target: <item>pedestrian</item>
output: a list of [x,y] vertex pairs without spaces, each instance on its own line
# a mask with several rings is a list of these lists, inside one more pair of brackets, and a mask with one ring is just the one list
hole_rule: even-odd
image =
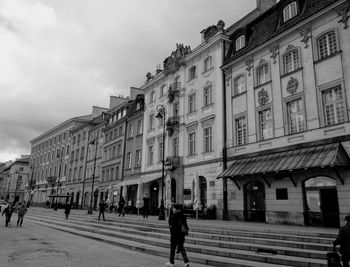
[[147,194],[146,196],[145,194],[145,197],[143,199],[143,218],[148,218],[149,213],[150,199]]
[[123,196],[122,195],[119,201],[118,206],[119,216],[121,216],[121,214],[124,218],[125,214],[125,204],[126,202]]
[[106,205],[103,199],[102,199],[99,204],[99,214],[98,219],[99,221],[102,214],[102,216],[104,221],[105,221],[105,217],[104,213],[106,208]]
[[177,253],[181,253],[186,267],[190,266],[188,257],[187,256],[186,251],[184,247],[185,237],[188,233],[189,228],[188,227],[186,218],[182,211],[182,204],[174,204],[173,208],[173,212],[170,212],[169,224],[170,230],[170,259],[166,266],[174,266],[175,251],[177,247]]
[[65,218],[67,221],[70,213],[71,207],[71,206],[68,202],[65,204],[65,208],[64,215],[65,213]]
[[26,215],[27,209],[25,201],[21,204],[20,204],[17,212],[18,216],[17,223],[17,228],[18,226],[22,227],[24,217],[25,213]]
[[11,218],[13,211],[13,205],[7,205],[7,206],[4,210],[2,214],[2,217],[5,213],[5,224],[7,228],[10,223]]
[[349,267],[350,255],[350,214],[345,217],[346,224],[340,228],[338,235],[336,239],[333,243],[334,248],[334,250],[337,245],[340,245],[340,253],[342,256],[342,261],[343,267]]

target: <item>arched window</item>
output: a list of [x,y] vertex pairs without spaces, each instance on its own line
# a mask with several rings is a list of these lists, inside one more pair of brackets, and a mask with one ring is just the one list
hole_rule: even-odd
[[288,52],[283,56],[284,72],[286,74],[291,72],[299,68],[300,66],[300,64],[299,51],[296,49],[293,50]]
[[322,59],[327,57],[337,52],[338,50],[337,44],[336,35],[335,31],[331,31],[324,34],[317,39],[317,43],[319,59]]
[[289,4],[283,9],[283,21],[285,22],[291,19],[297,15],[297,3],[295,2],[293,2]]
[[237,51],[245,47],[245,35],[243,35],[239,36],[236,40],[236,51]]
[[257,85],[263,84],[264,83],[268,81],[269,81],[269,67],[267,63],[260,66],[256,69],[257,83]]
[[238,95],[246,91],[245,84],[245,79],[244,75],[239,75],[239,76],[235,78],[233,83],[234,87],[234,90],[233,95]]

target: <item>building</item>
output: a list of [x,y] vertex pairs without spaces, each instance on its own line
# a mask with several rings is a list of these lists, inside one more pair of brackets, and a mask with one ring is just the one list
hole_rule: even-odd
[[350,173],[349,169],[350,135],[349,113],[350,97],[349,63],[350,59],[348,16],[350,5],[349,1],[325,0],[280,0],[277,4],[253,20],[232,31],[230,37],[231,43],[227,50],[222,68],[224,73],[226,108],[225,113],[226,133],[224,142],[227,147],[227,168],[218,176],[227,182],[228,219],[265,222],[338,227],[339,223],[350,210]]

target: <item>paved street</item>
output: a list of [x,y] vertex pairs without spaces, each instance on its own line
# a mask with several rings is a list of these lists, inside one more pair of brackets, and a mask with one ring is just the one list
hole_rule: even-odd
[[[92,267],[113,267],[142,267],[146,266],[151,267],[163,266],[168,259],[124,249],[119,247],[73,235],[37,225],[31,221],[24,219],[23,228],[16,228],[17,214],[13,214],[12,220],[12,225],[8,228],[5,227],[5,216],[1,217],[0,222],[0,234],[1,238],[0,247],[0,266],[5,267],[9,266],[34,267],[64,267],[73,267],[77,266]],[[199,267],[204,266],[197,264],[190,264],[194,267]],[[176,266],[183,266],[183,262],[178,262]]]

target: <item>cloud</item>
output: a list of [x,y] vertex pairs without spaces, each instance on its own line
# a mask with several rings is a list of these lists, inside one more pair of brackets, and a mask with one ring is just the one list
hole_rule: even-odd
[[222,0],[218,3],[211,0],[149,0],[133,0],[129,1],[113,0],[0,0],[0,36],[1,44],[0,57],[2,62],[0,66],[0,161],[8,160],[30,152],[30,140],[71,117],[90,114],[92,105],[108,107],[110,95],[128,95],[130,86],[140,86],[145,80],[145,76],[148,71],[154,73],[157,64],[161,63],[175,48],[175,44],[180,42],[193,47],[200,44],[200,31],[210,25],[216,24],[219,19],[223,19],[228,25],[253,8],[255,3],[246,4],[244,0]]

